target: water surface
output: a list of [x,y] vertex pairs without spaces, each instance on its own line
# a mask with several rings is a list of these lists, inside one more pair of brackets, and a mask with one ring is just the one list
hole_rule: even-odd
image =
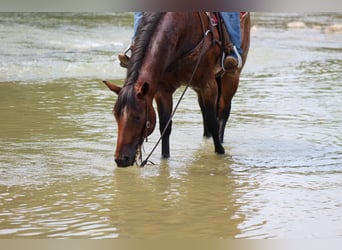
[[[132,32],[132,13],[65,13],[0,13],[0,19],[0,154],[0,238],[149,238],[166,237],[201,238],[339,238],[342,234],[342,170],[342,98],[341,74],[342,70],[342,32],[340,28],[342,13],[254,13],[250,54],[242,76],[239,89],[234,99],[231,117],[226,132],[224,145],[226,152],[225,156],[214,155],[212,141],[202,137],[202,121],[194,92],[188,91],[176,114],[171,141],[171,159],[160,160],[160,147],[150,158],[156,165],[118,169],[113,160],[117,129],[111,111],[116,98],[101,82],[104,78],[122,84],[125,73],[115,58],[129,43]],[[144,146],[146,156],[159,138],[157,129]]]

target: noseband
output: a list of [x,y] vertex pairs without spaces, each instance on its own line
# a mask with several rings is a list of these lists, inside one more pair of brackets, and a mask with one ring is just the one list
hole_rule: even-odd
[[146,117],[145,127],[143,131],[142,132],[142,142],[146,137],[146,142],[148,142],[148,130],[150,129],[151,125],[151,123],[149,119],[149,114],[148,110],[149,111],[147,102],[144,98],[145,103]]

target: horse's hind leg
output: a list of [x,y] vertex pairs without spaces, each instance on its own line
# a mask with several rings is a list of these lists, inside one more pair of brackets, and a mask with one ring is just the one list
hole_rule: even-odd
[[[155,98],[157,105],[159,120],[159,125],[160,133],[162,134],[171,116],[173,103],[172,102],[172,93],[158,93],[155,97]],[[171,133],[172,127],[172,122],[171,120],[163,136],[162,137],[162,151],[161,153],[163,158],[169,158],[170,156],[169,139]]]
[[207,88],[200,93],[198,93],[200,97],[199,96],[199,100],[201,100],[201,104],[200,104],[204,121],[206,125],[205,125],[208,130],[208,131],[212,136],[214,143],[215,148],[215,152],[219,154],[223,154],[226,152],[225,151],[219,139],[219,126],[217,118],[217,101],[216,101],[218,97],[217,92],[217,85],[215,81],[215,79],[212,84],[210,84],[211,88]]
[[235,73],[237,74],[226,74],[222,77],[221,94],[218,107],[218,113],[219,131],[219,135],[220,141],[222,144],[224,137],[225,127],[230,115],[232,99],[236,92],[238,87],[239,81],[239,73]]

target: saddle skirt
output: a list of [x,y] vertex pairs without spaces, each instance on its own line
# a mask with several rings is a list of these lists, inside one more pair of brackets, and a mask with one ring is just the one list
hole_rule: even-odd
[[[219,41],[221,45],[223,51],[227,54],[229,54],[233,48],[233,44],[232,43],[229,35],[229,31],[224,23],[224,22],[220,14],[219,13],[221,12],[206,12],[206,14],[208,17],[210,22],[213,27],[217,27],[219,34]],[[240,21],[244,16],[248,14],[248,12],[240,12]]]

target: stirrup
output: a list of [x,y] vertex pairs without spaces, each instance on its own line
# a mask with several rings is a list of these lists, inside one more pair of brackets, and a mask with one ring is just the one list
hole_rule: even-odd
[[[237,65],[233,67],[236,69],[240,69],[242,66],[242,59],[240,55],[237,50],[236,46],[235,45],[232,47],[234,52],[236,55],[237,59],[236,62],[237,60]],[[222,67],[223,71],[227,71],[227,70],[229,71],[233,69],[231,68],[227,69],[225,66],[225,60],[227,56],[225,52],[223,51],[221,59],[221,69]]]
[[234,44],[233,49],[234,51],[237,56],[238,65],[237,66],[239,70],[242,66],[242,59],[238,51],[237,50],[236,46]]
[[132,44],[131,44],[124,50],[123,54],[127,56],[127,53],[132,50]]

